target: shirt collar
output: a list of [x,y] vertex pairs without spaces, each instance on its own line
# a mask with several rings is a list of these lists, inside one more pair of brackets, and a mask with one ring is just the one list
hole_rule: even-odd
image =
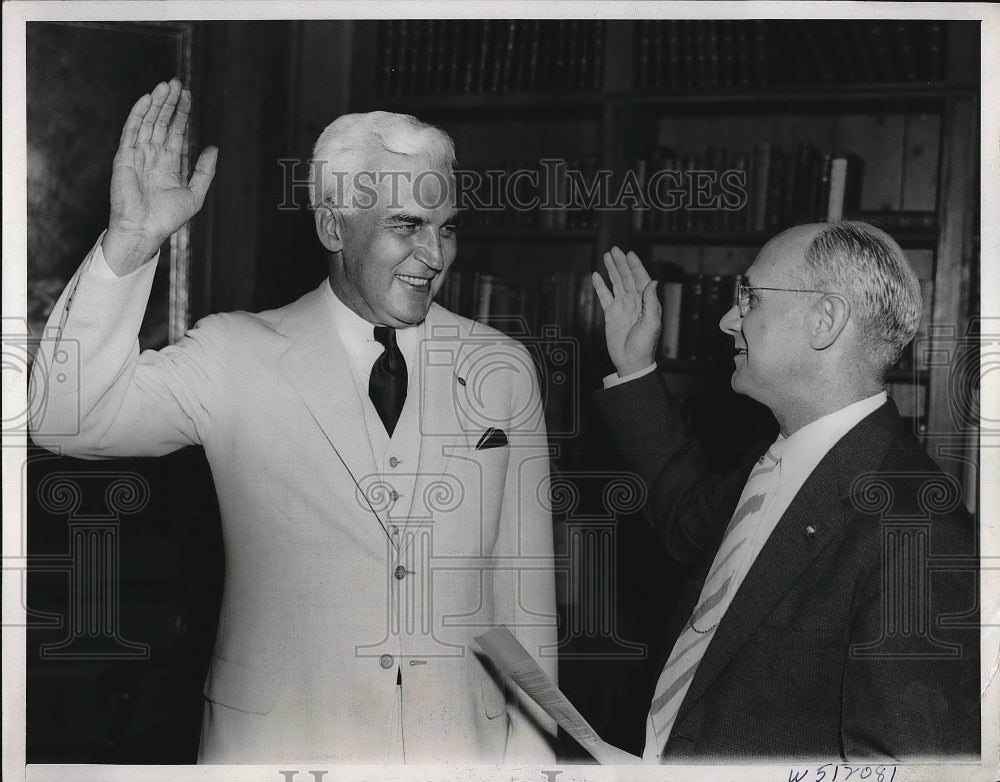
[[887,392],[881,391],[876,394],[821,417],[798,430],[786,438],[780,435],[772,447],[781,461],[778,480],[781,486],[800,487],[819,463],[841,438],[864,418],[884,404],[887,399]]
[[[374,339],[374,324],[364,319],[339,299],[328,282],[323,287],[324,297],[331,308],[335,328],[343,343],[350,352],[355,353],[374,346],[380,354],[384,347]],[[396,330],[397,343],[408,366],[412,369],[418,341],[423,322],[414,326]]]

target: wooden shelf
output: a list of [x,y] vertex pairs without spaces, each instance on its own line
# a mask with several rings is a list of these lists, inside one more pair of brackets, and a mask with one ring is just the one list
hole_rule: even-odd
[[[633,233],[637,240],[658,244],[756,247],[762,246],[777,234],[777,229],[763,232],[688,231],[644,230]],[[895,230],[891,228],[887,230],[903,248],[934,248],[937,242],[937,232],[925,230]]]
[[881,112],[892,110],[894,104],[904,106],[909,109],[925,108],[940,111],[947,97],[972,88],[959,85],[917,83],[913,84],[887,84],[825,85],[808,85],[753,87],[741,90],[732,88],[704,89],[648,90],[615,94],[607,97],[650,109],[663,108],[675,109],[689,107],[701,113],[725,113],[744,112],[749,108],[766,109],[815,106],[824,110],[860,107]]
[[551,229],[529,228],[506,228],[485,229],[472,228],[459,230],[459,242],[465,241],[482,242],[481,241],[566,243],[587,242],[595,242],[597,235],[597,231],[593,229]]
[[370,109],[381,109],[413,114],[419,117],[429,114],[453,114],[472,115],[486,113],[492,116],[508,113],[529,113],[536,116],[556,114],[569,119],[592,113],[595,120],[599,118],[604,96],[600,91],[565,92],[511,93],[469,93],[396,95],[386,94],[374,95],[369,99]]
[[882,112],[890,110],[892,101],[911,109],[940,110],[945,99],[958,93],[975,91],[972,87],[961,85],[916,83],[907,84],[807,85],[756,87],[742,90],[731,88],[689,88],[669,90],[581,91],[495,93],[491,92],[436,94],[374,94],[368,100],[372,107],[409,113],[423,114],[525,111],[533,114],[598,112],[605,102],[622,102],[649,108],[695,108],[700,113],[729,113],[746,111],[748,106],[770,109],[815,105],[826,110],[850,108],[850,104]]

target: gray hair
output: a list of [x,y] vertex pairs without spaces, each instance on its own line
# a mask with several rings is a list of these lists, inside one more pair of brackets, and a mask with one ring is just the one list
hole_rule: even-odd
[[380,111],[342,115],[327,126],[315,143],[310,169],[310,199],[314,209],[326,202],[349,211],[354,204],[359,177],[370,185],[372,181],[362,175],[371,171],[378,155],[385,152],[403,155],[428,157],[434,166],[451,170],[455,164],[454,143],[448,134],[409,115]]
[[865,222],[844,220],[828,224],[816,235],[805,251],[806,266],[813,274],[816,286],[842,293],[848,300],[857,319],[860,344],[883,372],[894,364],[916,333],[922,312],[922,302],[919,282],[899,245],[885,232]]

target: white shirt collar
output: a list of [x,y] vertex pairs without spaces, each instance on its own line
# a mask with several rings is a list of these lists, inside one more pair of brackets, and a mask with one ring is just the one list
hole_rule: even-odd
[[[364,319],[339,299],[328,282],[323,287],[324,297],[331,308],[335,329],[345,347],[352,356],[364,355],[365,360],[374,351],[375,358],[382,352],[383,346],[374,339],[374,324]],[[412,370],[419,336],[422,324],[404,329],[396,329],[397,343],[407,364],[408,369]]]
[[822,417],[801,428],[786,438],[780,435],[772,447],[781,459],[779,483],[782,491],[787,489],[797,491],[819,463],[844,435],[862,420],[884,404],[887,399],[887,392],[881,391],[874,395],[854,403]]

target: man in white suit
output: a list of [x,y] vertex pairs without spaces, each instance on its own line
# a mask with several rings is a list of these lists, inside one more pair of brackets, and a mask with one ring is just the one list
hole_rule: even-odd
[[203,445],[213,472],[222,515],[226,560],[225,586],[215,649],[206,685],[200,763],[263,763],[290,760],[340,762],[544,762],[552,759],[553,723],[487,661],[472,638],[495,625],[506,624],[555,678],[556,640],[551,518],[547,505],[548,449],[535,370],[524,346],[431,303],[456,255],[452,144],[447,135],[410,117],[379,112],[341,117],[322,134],[315,149],[313,197],[317,235],[331,255],[329,279],[291,305],[258,314],[238,312],[205,317],[176,345],[139,354],[137,336],[162,242],[199,211],[214,174],[217,149],[202,151],[188,184],[180,178],[180,157],[192,96],[174,79],[139,99],[126,122],[112,172],[110,225],[64,292],[48,323],[60,335],[41,347],[35,368],[48,366],[60,344],[80,347],[80,376],[47,388],[42,370],[33,378],[35,443],[83,458],[160,455],[190,444]]

